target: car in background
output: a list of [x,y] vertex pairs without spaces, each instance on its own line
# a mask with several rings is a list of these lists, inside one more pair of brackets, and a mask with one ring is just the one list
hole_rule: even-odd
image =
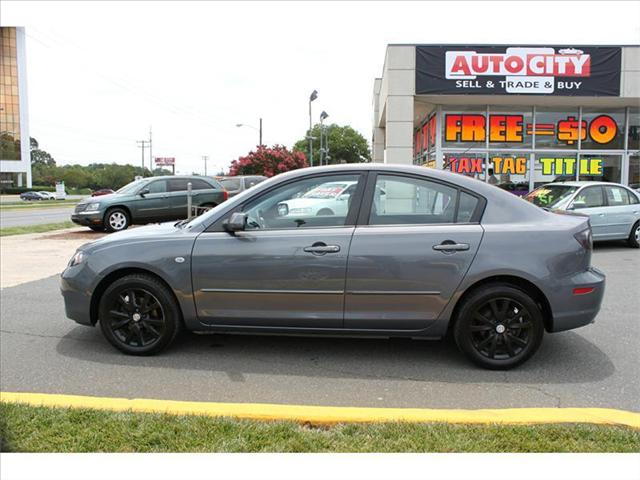
[[29,192],[24,192],[20,194],[20,199],[24,201],[37,201],[46,200],[46,199],[41,193],[34,191],[27,191]]
[[44,200],[56,200],[56,195],[54,192],[40,191],[35,192],[39,194],[43,197]]
[[[415,166],[367,163],[305,168],[280,174],[192,220],[144,227],[98,239],[77,249],[61,276],[61,288],[67,316],[82,325],[98,325],[107,341],[127,355],[152,355],[168,348],[181,328],[202,333],[226,332],[347,336],[444,338],[451,333],[461,351],[476,364],[489,369],[510,369],[528,360],[539,347],[546,332],[557,332],[577,328],[595,321],[605,292],[605,275],[591,265],[591,230],[587,217],[550,213],[489,184],[454,173]],[[283,216],[281,206],[312,192],[344,191],[351,188],[349,208],[333,215],[304,214]],[[384,191],[387,206],[379,208]]]
[[188,215],[188,204],[187,195],[188,183],[192,184],[192,207],[206,209],[217,206],[228,198],[228,194],[220,184],[212,178],[196,176],[160,176],[145,178],[131,182],[112,194],[86,198],[77,204],[71,218],[74,223],[88,227],[96,231],[106,230],[112,232],[124,230],[133,224],[142,224],[186,219]]
[[227,192],[230,198],[247,189],[267,179],[265,176],[253,175],[248,175],[246,176],[219,176],[215,177],[218,182],[220,182]]
[[546,184],[534,190],[523,198],[528,201],[547,210],[569,212],[588,216],[590,220],[594,241],[613,240],[626,240],[629,245],[634,248],[640,248],[640,193],[621,184],[605,182],[583,181],[566,182]]
[[278,211],[280,216],[320,216],[345,215],[350,205],[350,200],[355,192],[358,183],[354,181],[344,181],[342,182],[331,182],[323,183],[305,192],[301,192],[299,197],[288,199],[278,204]]
[[93,192],[92,192],[91,196],[93,197],[111,194],[115,193],[115,191],[111,189],[106,188],[104,189],[100,189]]
[[506,182],[502,183],[496,184],[496,186],[513,194],[517,196],[523,196],[529,193],[529,186],[528,182],[516,182],[518,183],[510,182]]

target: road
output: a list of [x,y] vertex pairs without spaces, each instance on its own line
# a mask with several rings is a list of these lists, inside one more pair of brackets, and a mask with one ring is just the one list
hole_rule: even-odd
[[120,354],[106,343],[98,328],[80,326],[65,318],[56,276],[1,290],[0,387],[1,391],[59,393],[83,395],[204,401],[253,402],[361,406],[457,408],[543,407],[607,407],[640,411],[640,378],[637,373],[640,356],[639,297],[637,287],[640,273],[640,251],[610,243],[595,250],[593,263],[607,273],[607,287],[603,308],[595,324],[573,331],[546,336],[538,353],[522,367],[508,372],[493,372],[479,369],[466,362],[451,343],[403,340],[312,338],[183,334],[168,352],[154,357],[131,357]]
[[61,207],[55,207],[49,207],[35,208],[25,207],[21,209],[0,209],[0,228],[56,223],[69,221],[75,206]]

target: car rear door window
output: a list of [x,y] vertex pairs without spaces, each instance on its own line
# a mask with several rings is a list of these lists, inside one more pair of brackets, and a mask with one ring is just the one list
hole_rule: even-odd
[[607,199],[608,206],[620,206],[629,205],[630,201],[628,193],[626,190],[620,187],[610,186],[605,186],[604,188]]
[[587,187],[580,191],[578,193],[573,201],[574,208],[578,209],[581,208],[595,208],[604,206],[604,199],[601,186],[594,186],[592,187]]
[[239,178],[224,178],[220,180],[220,182],[227,191],[235,191],[240,189],[241,187]]
[[468,223],[472,221],[473,215],[477,207],[479,202],[478,198],[465,192],[461,192],[459,202],[457,218],[456,223]]
[[192,190],[198,190],[213,189],[214,187],[210,185],[205,181],[201,179],[193,179],[191,180],[192,186]]
[[187,189],[187,185],[189,181],[188,179],[172,179],[168,180],[168,190],[169,192],[173,192],[186,191]]
[[454,187],[423,179],[390,175],[378,175],[369,220],[369,225],[437,224],[454,223],[458,190]]

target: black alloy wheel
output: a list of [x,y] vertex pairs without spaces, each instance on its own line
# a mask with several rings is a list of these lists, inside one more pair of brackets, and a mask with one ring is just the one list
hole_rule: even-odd
[[100,324],[102,332],[109,342],[123,352],[135,355],[148,355],[156,353],[167,347],[174,339],[178,331],[180,323],[180,315],[179,308],[169,289],[157,279],[146,275],[130,275],[117,280],[108,287],[100,300]]
[[454,335],[456,342],[465,355],[477,364],[490,369],[507,369],[512,368],[524,362],[538,349],[542,339],[544,328],[542,313],[534,300],[525,292],[512,286],[496,284],[477,290],[464,300],[460,308],[457,320],[454,326]]

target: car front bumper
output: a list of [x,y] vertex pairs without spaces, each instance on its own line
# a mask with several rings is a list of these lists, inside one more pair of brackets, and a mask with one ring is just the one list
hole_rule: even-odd
[[[555,332],[569,330],[593,323],[600,310],[605,290],[606,277],[604,273],[594,267],[590,267],[587,271],[575,275],[561,285],[557,285],[552,294],[548,296],[553,314],[553,320],[550,331]],[[587,293],[581,294],[576,294],[576,289],[594,289]]]
[[103,226],[103,213],[99,211],[95,212],[87,213],[84,212],[80,213],[73,213],[71,216],[71,221],[79,225],[86,226]]
[[83,264],[66,268],[61,275],[60,288],[64,300],[66,316],[80,324],[92,326],[93,324],[91,316],[91,302],[92,290],[89,286],[93,275],[90,270]]

